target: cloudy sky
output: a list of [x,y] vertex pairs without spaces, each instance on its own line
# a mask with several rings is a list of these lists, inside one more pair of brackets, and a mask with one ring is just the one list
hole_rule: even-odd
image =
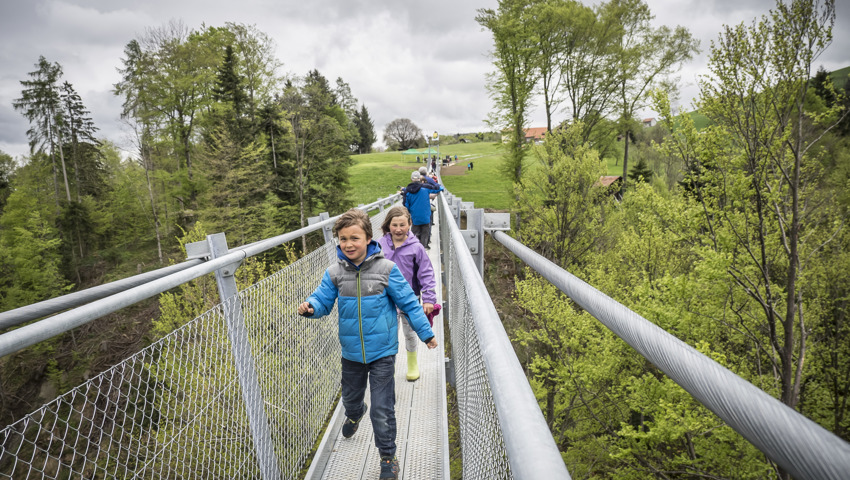
[[[492,69],[488,53],[491,48],[491,36],[474,21],[477,8],[496,8],[498,0],[431,0],[427,2],[400,0],[244,0],[224,2],[215,0],[0,0],[0,150],[19,158],[28,153],[26,133],[29,124],[11,105],[21,95],[20,81],[28,78],[40,54],[64,67],[64,79],[73,84],[100,130],[100,135],[120,145],[126,143],[119,123],[120,99],[111,94],[112,85],[118,81],[124,45],[143,35],[146,28],[157,27],[176,19],[193,29],[222,25],[228,21],[254,26],[275,38],[278,58],[284,63],[284,72],[300,76],[315,67],[331,81],[340,76],[350,84],[353,94],[367,106],[380,138],[387,122],[400,117],[411,118],[423,131],[447,134],[487,130],[484,123],[491,106],[485,90],[485,74]],[[686,106],[697,93],[695,77],[704,73],[709,42],[717,37],[722,25],[748,22],[776,5],[773,0],[647,0],[658,24],[686,26],[701,41],[703,52],[681,70],[682,102]],[[831,71],[850,65],[850,6],[839,0],[833,45],[817,62]],[[532,126],[544,126],[545,118],[539,110],[532,115]]]

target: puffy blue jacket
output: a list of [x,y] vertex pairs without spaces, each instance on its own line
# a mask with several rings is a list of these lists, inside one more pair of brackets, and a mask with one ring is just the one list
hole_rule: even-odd
[[339,298],[339,338],[343,357],[350,361],[370,363],[378,359],[398,353],[398,324],[396,306],[406,314],[412,327],[423,342],[435,337],[421,306],[407,281],[394,263],[385,259],[377,243],[373,239],[368,246],[366,258],[360,266],[355,266],[337,246],[338,262],[327,269],[319,286],[306,300],[314,309],[314,313],[309,316],[318,318],[327,315],[333,308],[335,300]]
[[417,182],[413,182],[404,189],[404,196],[403,205],[407,208],[411,215],[412,225],[425,225],[430,223],[431,215],[430,194],[439,192],[444,190],[443,186],[431,187],[430,185]]

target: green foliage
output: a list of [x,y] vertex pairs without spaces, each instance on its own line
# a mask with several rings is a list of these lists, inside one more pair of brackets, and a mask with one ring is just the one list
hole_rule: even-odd
[[596,152],[581,140],[582,125],[575,124],[569,128],[556,130],[550,133],[542,146],[535,146],[533,150],[538,162],[538,167],[527,174],[522,185],[516,185],[517,210],[523,219],[519,234],[526,244],[545,256],[565,266],[582,265],[587,253],[605,243],[606,235],[604,220],[614,206],[610,190],[598,186],[599,179],[605,172]]
[[356,144],[357,153],[363,154],[372,152],[372,146],[377,139],[374,128],[374,124],[365,105],[362,105],[360,111],[355,114],[354,122],[358,132],[358,136]]
[[6,202],[11,192],[11,183],[13,180],[16,168],[14,160],[11,156],[1,151],[0,152],[0,215],[2,215]]
[[628,176],[633,182],[648,182],[652,179],[653,175],[652,171],[647,164],[644,158],[642,156],[636,165],[629,171]]
[[15,189],[9,196],[0,220],[0,269],[3,273],[0,277],[0,310],[11,309],[61,295],[71,287],[61,274],[61,241],[56,225],[56,213],[49,202],[44,202],[43,198],[50,198],[52,188],[46,180],[47,165],[31,165],[18,169],[16,176]]
[[506,145],[504,170],[515,184],[522,181],[523,168],[526,146],[524,130],[528,118],[532,97],[539,75],[538,40],[534,23],[528,20],[536,17],[530,6],[535,2],[528,0],[500,0],[498,9],[479,9],[476,21],[492,33],[494,42],[493,57],[496,71],[488,76],[487,88],[494,105],[488,121],[491,126],[501,131],[506,130],[509,136]]

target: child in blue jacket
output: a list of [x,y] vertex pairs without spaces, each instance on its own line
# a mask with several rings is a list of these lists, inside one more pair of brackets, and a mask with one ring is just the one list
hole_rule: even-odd
[[394,263],[385,259],[378,244],[372,238],[371,221],[365,212],[353,208],[339,217],[334,227],[334,233],[338,238],[337,263],[327,269],[318,288],[298,308],[298,314],[310,317],[322,317],[331,312],[335,301],[339,298],[339,337],[342,353],[342,399],[346,417],[342,430],[344,438],[353,436],[368,408],[364,401],[367,380],[370,387],[372,407],[370,414],[375,436],[375,442],[381,457],[381,478],[396,479],[399,468],[396,453],[395,385],[394,380],[395,356],[398,352],[398,323],[396,317],[396,306],[406,314],[418,337],[432,350],[438,344],[416,296],[407,281]]

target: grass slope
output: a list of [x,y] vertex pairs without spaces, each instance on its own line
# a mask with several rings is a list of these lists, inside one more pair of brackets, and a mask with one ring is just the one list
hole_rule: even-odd
[[848,79],[848,75],[850,75],[850,66],[830,72],[830,77],[834,84],[836,90],[843,89]]
[[[457,165],[444,170],[442,178],[445,186],[450,192],[466,201],[474,202],[476,207],[498,210],[511,209],[513,194],[512,186],[508,176],[502,171],[504,149],[501,144],[489,142],[478,143],[458,144],[440,147],[440,153],[443,157],[447,154],[458,157]],[[415,157],[402,156],[400,152],[385,152],[352,156],[356,164],[349,169],[351,190],[351,197],[355,204],[365,204],[387,196],[397,191],[397,186],[406,186],[410,181],[410,173],[424,164],[415,162]],[[608,175],[622,175],[622,146],[606,161]],[[530,149],[523,168],[534,168],[535,161]],[[466,165],[473,162],[473,170],[467,170]]]
[[[500,169],[502,162],[502,152],[501,145],[487,142],[441,146],[440,155],[457,155],[459,167],[449,169],[443,177],[444,184],[449,191],[467,201],[475,202],[476,206],[481,208],[504,209],[510,208],[511,188],[510,182]],[[385,152],[352,156],[356,164],[349,169],[351,189],[351,197],[356,204],[371,202],[389,195],[397,191],[397,186],[406,186],[410,181],[410,173],[425,164],[416,162],[414,157],[402,156],[400,152]],[[466,171],[466,165],[471,161],[474,166],[473,171]],[[453,175],[448,172],[459,173]]]

